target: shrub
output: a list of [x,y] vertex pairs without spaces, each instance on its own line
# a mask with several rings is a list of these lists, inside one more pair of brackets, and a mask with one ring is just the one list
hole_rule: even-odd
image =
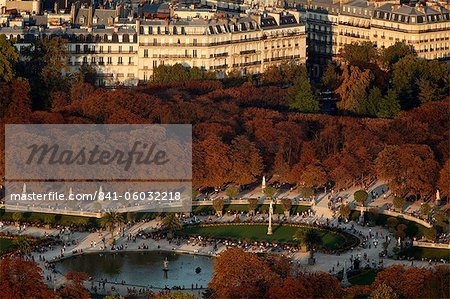
[[354,198],[357,203],[362,206],[364,206],[364,204],[368,197],[368,193],[366,191],[362,190],[359,190],[354,193]]

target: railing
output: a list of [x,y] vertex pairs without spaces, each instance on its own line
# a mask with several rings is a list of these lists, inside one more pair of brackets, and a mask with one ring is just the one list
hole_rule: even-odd
[[432,248],[437,248],[450,250],[450,244],[439,243],[435,243],[419,241],[413,241],[413,246],[419,247]]
[[432,226],[433,225],[424,220],[417,218],[413,216],[393,211],[380,209],[376,207],[359,207],[354,210],[359,210],[359,211],[363,210],[367,212],[371,209],[378,209],[379,213],[386,215],[404,219],[415,222],[427,228],[431,228]]

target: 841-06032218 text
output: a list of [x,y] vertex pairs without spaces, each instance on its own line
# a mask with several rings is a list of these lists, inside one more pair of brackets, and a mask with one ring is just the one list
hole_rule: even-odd
[[122,193],[114,191],[103,192],[103,191],[98,190],[92,193],[71,193],[67,194],[60,192],[52,192],[54,191],[39,193],[35,192],[25,193],[14,193],[10,194],[10,200],[13,201],[84,201],[117,201],[121,200],[132,201],[181,201],[182,192],[178,191],[163,190],[153,191],[127,191]]

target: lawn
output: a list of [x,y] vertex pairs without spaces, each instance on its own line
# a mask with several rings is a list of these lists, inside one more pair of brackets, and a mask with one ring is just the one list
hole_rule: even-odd
[[[312,228],[288,226],[273,225],[273,235],[267,235],[267,224],[263,225],[253,224],[255,225],[225,225],[203,226],[195,226],[185,227],[177,233],[184,235],[198,235],[210,237],[228,238],[232,239],[262,241],[276,241],[282,243],[298,243],[300,240],[294,240],[293,236],[300,230],[307,230]],[[316,229],[320,237],[321,237],[323,246],[329,250],[335,250],[341,247],[345,242],[345,236],[323,229]]]
[[412,247],[410,247],[403,252],[403,254],[409,257],[413,257],[420,260],[424,258],[427,259],[438,260],[443,259],[449,261],[450,261],[450,250],[446,249],[436,248]]
[[13,239],[1,238],[0,239],[0,252],[1,252],[8,249],[12,247],[12,245]]

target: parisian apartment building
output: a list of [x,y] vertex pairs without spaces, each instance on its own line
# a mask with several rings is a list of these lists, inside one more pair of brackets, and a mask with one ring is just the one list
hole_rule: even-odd
[[447,60],[450,56],[449,44],[450,24],[450,2],[429,2],[425,4],[401,5],[395,1],[295,0],[280,1],[262,0],[245,0],[241,3],[210,0],[194,3],[149,2],[136,4],[107,2],[103,4],[55,2],[53,9],[43,9],[43,4],[25,5],[2,4],[2,12],[0,19],[0,33],[13,40],[19,50],[30,45],[37,38],[61,37],[66,39],[69,53],[69,72],[76,72],[81,65],[91,65],[98,71],[99,85],[108,86],[124,85],[131,86],[150,80],[154,69],[159,66],[180,63],[187,67],[198,67],[206,71],[215,72],[219,78],[231,72],[239,72],[243,74],[258,74],[271,66],[289,62],[298,63],[308,62],[313,74],[318,75],[322,66],[332,59],[338,58],[340,50],[347,44],[368,41],[380,49],[402,42],[411,46],[420,58]]

